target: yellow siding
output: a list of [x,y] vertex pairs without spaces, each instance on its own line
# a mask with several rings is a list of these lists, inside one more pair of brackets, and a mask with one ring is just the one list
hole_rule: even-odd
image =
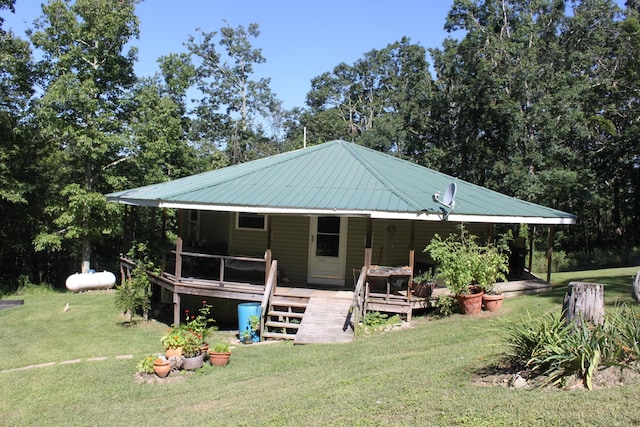
[[309,234],[310,218],[305,216],[272,216],[272,254],[274,259],[278,260],[278,269],[281,273],[281,278],[288,278],[292,284],[305,284],[307,279],[309,242],[308,244]]
[[345,285],[348,287],[354,287],[353,269],[360,270],[364,263],[366,230],[367,218],[355,217],[348,220],[347,245],[347,253],[345,277]]
[[229,247],[229,254],[233,256],[240,256],[263,257],[267,247],[267,242],[268,234],[266,230],[242,229],[236,229],[236,214],[231,212],[228,227],[230,236]]

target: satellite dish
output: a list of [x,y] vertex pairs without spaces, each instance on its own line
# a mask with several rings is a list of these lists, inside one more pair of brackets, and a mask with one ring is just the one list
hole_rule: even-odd
[[457,186],[455,183],[451,183],[447,188],[442,199],[440,199],[440,192],[435,193],[433,196],[433,200],[447,208],[449,210],[442,209],[445,215],[444,218],[446,220],[455,207],[455,198],[457,190]]

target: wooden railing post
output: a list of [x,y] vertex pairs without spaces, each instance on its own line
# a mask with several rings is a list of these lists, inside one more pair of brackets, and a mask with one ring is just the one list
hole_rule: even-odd
[[173,325],[174,327],[179,325],[180,323],[180,319],[181,301],[180,294],[174,291],[173,293],[174,317]]
[[270,270],[271,266],[272,256],[271,249],[267,249],[265,252],[264,256],[265,260],[265,284],[266,284],[269,278]]
[[175,272],[176,282],[180,282],[181,278],[182,264],[182,258],[183,242],[181,237],[178,237],[176,243],[176,257]]

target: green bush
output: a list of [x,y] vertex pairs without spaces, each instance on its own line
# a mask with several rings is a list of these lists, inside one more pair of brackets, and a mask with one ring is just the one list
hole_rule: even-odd
[[435,306],[441,316],[449,316],[458,310],[458,305],[456,301],[454,296],[450,295],[440,295],[435,302]]

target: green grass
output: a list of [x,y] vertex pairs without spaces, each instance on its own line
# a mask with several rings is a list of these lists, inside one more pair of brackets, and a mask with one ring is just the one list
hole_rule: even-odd
[[[506,323],[559,311],[567,283],[572,280],[604,282],[606,303],[628,301],[635,268],[554,274],[555,289],[550,293],[506,299],[501,312],[470,317],[455,315],[448,318],[416,317],[413,328],[361,337],[351,344],[295,346],[288,342],[266,345],[242,346],[235,348],[227,368],[204,367],[203,372],[185,377],[183,381],[164,384],[138,384],[134,378],[136,363],[143,355],[162,351],[159,339],[166,326],[152,321],[125,327],[113,304],[113,293],[53,294],[25,296],[25,305],[0,311],[1,370],[41,363],[82,358],[82,362],[1,373],[0,412],[4,425],[185,425],[189,424],[254,425],[435,425],[505,426],[590,425],[639,425],[640,414],[632,410],[640,393],[640,384],[592,391],[512,390],[501,387],[482,387],[472,384],[478,370],[497,361],[505,348],[503,336]],[[94,356],[110,356],[106,361],[86,361]],[[114,356],[133,353],[134,359],[120,360]],[[61,312],[68,301],[72,309],[67,313]]]

